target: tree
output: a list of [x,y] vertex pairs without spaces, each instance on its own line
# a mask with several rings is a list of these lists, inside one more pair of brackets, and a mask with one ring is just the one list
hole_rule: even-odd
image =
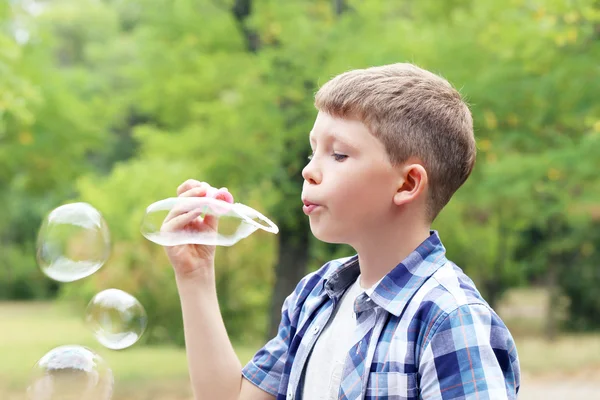
[[91,75],[81,71],[68,70],[58,65],[55,52],[61,44],[52,30],[60,25],[51,13],[34,13],[25,2],[3,2],[0,6],[0,23],[3,28],[0,32],[0,141],[0,209],[0,239],[4,251],[0,255],[0,262],[4,276],[1,297],[19,297],[46,296],[56,292],[56,284],[45,279],[35,266],[35,236],[44,214],[75,194],[73,181],[83,173],[93,169],[87,158],[107,143],[103,138],[102,107],[92,108],[80,100],[94,91],[81,89],[91,83]]
[[[0,18],[6,28],[0,34],[0,141],[0,204],[9,210],[0,220],[4,267],[3,294],[38,277],[47,295],[53,293],[33,265],[35,231],[45,213],[66,200],[87,200],[105,214],[114,238],[113,257],[95,277],[61,288],[62,296],[84,303],[107,284],[119,284],[139,297],[151,312],[154,325],[150,340],[183,343],[176,287],[162,284],[173,275],[161,249],[142,238],[138,227],[146,205],[173,194],[178,183],[191,177],[229,188],[239,201],[261,210],[281,227],[278,236],[257,233],[230,249],[220,248],[217,258],[219,300],[233,338],[271,336],[279,322],[281,305],[302,276],[330,259],[353,252],[348,247],[318,243],[310,232],[307,219],[300,211],[301,172],[309,152],[308,138],[316,113],[312,97],[322,83],[346,70],[402,61],[413,62],[444,76],[463,92],[473,111],[479,152],[476,170],[436,221],[451,259],[466,270],[493,305],[510,286],[534,282],[556,268],[559,286],[584,310],[596,310],[587,296],[576,296],[577,288],[591,289],[563,276],[566,264],[585,259],[576,270],[589,275],[595,252],[589,211],[597,202],[597,189],[593,183],[600,116],[598,70],[598,5],[592,0],[582,0],[575,9],[558,0],[520,2],[422,1],[346,0],[290,1],[212,0],[54,0],[40,13],[30,14],[21,2],[1,3]],[[545,239],[533,260],[522,250],[529,233],[539,230]],[[564,231],[551,232],[556,216],[563,216]],[[16,41],[17,27],[26,26]],[[579,327],[586,316],[578,315]]]

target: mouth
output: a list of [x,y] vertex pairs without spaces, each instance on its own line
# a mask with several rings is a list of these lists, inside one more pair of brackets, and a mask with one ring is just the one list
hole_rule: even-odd
[[303,210],[306,215],[310,215],[312,213],[321,206],[319,204],[313,203],[307,200],[303,199]]

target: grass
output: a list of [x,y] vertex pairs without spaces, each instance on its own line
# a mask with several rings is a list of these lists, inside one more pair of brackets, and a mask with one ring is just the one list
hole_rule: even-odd
[[585,372],[595,371],[596,373],[600,372],[600,335],[564,335],[551,342],[542,338],[530,336],[516,339],[522,371],[532,376],[559,375],[563,377],[571,375],[579,375]]
[[548,296],[545,290],[537,288],[529,288],[525,289],[514,289],[506,293],[496,310],[507,325],[513,335],[518,337],[527,336],[543,336],[545,319],[547,314]]
[[[104,358],[113,371],[116,382],[114,400],[125,399],[185,399],[190,397],[186,355],[184,349],[172,347],[156,347],[136,346],[120,351],[111,351],[100,346],[85,327],[81,319],[50,303],[0,303],[0,399],[23,400],[32,367],[42,356],[55,347],[68,344],[77,344],[91,348]],[[252,347],[237,346],[236,350],[242,363],[246,363],[257,349]],[[140,394],[140,390],[146,394]]]
[[[547,292],[542,288],[524,288],[522,289],[514,289],[506,293],[501,304],[497,307],[497,311],[509,328],[515,339],[522,369],[525,373],[533,376],[556,375],[566,376],[579,374],[583,371],[591,371],[600,372],[600,334],[564,334],[552,341],[546,340],[544,336],[546,319],[549,301]],[[560,309],[558,313],[564,313],[564,309]]]
[[[121,351],[111,351],[97,344],[85,327],[81,317],[71,314],[52,303],[0,303],[0,400],[25,400],[25,393],[31,368],[42,356],[54,347],[67,344],[77,344],[90,347],[103,357],[113,370],[116,381],[114,400],[191,400],[185,350],[172,347],[150,347],[138,345]],[[515,335],[524,379],[554,379],[549,377],[564,377],[593,371],[594,380],[600,376],[600,335],[563,335],[551,343],[541,336],[544,324],[546,297],[542,290],[512,290],[497,310]],[[237,346],[236,351],[244,365],[258,348],[254,346]]]

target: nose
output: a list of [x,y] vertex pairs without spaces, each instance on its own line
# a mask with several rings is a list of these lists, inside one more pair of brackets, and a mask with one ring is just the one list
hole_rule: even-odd
[[302,170],[302,176],[304,180],[310,184],[318,184],[321,179],[321,175],[317,167],[314,156]]

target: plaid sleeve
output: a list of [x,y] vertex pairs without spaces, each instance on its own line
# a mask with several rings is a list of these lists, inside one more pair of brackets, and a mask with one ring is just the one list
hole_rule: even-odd
[[282,308],[282,318],[278,330],[277,336],[269,341],[264,347],[260,349],[242,370],[243,376],[257,386],[268,393],[277,397],[280,384],[283,376],[284,368],[288,354],[288,350],[291,338],[291,329],[290,313],[294,306],[296,301],[296,291],[287,297]]
[[488,306],[481,304],[463,305],[450,313],[443,313],[435,320],[424,342],[424,348],[419,365],[421,399],[478,399],[482,400],[489,399],[499,400],[504,399],[516,399],[519,386],[519,372],[518,359],[514,341],[507,328],[497,315]]

